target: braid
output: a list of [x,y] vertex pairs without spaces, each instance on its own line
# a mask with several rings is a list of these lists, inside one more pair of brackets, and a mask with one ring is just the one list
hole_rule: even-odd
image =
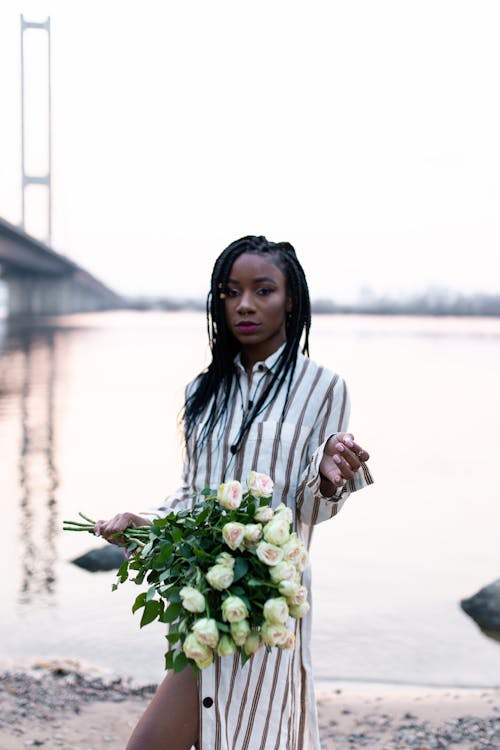
[[270,382],[243,422],[236,441],[238,448],[254,421],[277,391],[287,382],[287,390],[283,414],[286,407],[295,369],[296,357],[303,331],[304,335],[303,353],[309,356],[309,334],[311,322],[311,311],[309,294],[305,275],[292,245],[286,242],[272,243],[262,236],[246,236],[230,244],[216,260],[212,274],[210,291],[207,297],[206,312],[207,331],[213,359],[205,372],[198,374],[193,391],[185,400],[184,417],[186,440],[190,438],[203,411],[212,402],[200,436],[201,447],[217,424],[223,425],[227,415],[234,375],[234,358],[241,348],[239,343],[231,334],[227,326],[224,300],[221,296],[221,289],[226,289],[229,276],[235,260],[244,253],[254,253],[260,255],[269,255],[270,260],[282,271],[286,279],[288,292],[294,301],[286,322],[286,343],[277,362]]

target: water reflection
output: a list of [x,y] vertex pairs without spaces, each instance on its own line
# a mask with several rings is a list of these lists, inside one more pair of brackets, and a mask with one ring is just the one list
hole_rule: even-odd
[[56,588],[55,566],[56,562],[56,539],[58,515],[57,500],[58,475],[54,455],[54,431],[56,376],[56,358],[55,333],[53,329],[40,330],[25,329],[8,332],[3,346],[0,397],[18,400],[19,406],[17,410],[21,421],[18,466],[20,495],[19,500],[21,521],[19,535],[21,574],[20,578],[19,601],[24,604],[52,604]]

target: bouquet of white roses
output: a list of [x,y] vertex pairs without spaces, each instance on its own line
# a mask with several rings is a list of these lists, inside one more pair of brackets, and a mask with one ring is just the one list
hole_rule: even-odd
[[[307,591],[301,583],[301,574],[307,564],[307,550],[292,529],[292,512],[283,503],[273,510],[271,506],[273,483],[268,476],[252,471],[247,480],[247,492],[239,482],[232,480],[220,485],[215,492],[207,488],[200,493],[201,497],[191,510],[184,510],[153,521],[151,526],[127,529],[122,535],[127,539],[130,556],[118,570],[119,583],[129,579],[140,585],[145,579],[150,587],[136,598],[132,611],[142,609],[141,627],[156,620],[169,624],[168,639],[170,646],[165,655],[166,668],[179,672],[189,663],[199,670],[209,666],[216,655],[225,656],[240,652],[242,664],[261,647],[293,648],[295,634],[286,625],[288,618],[302,618],[308,610]],[[88,524],[65,521],[65,530],[93,531],[93,521],[84,517]]]

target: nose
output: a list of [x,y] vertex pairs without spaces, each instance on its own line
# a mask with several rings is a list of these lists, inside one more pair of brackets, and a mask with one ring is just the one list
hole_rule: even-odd
[[243,315],[248,313],[254,312],[255,308],[250,290],[244,290],[238,299],[237,312]]

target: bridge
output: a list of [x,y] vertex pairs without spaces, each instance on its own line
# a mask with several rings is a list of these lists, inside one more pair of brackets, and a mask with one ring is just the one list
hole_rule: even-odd
[[125,300],[89,273],[68,258],[56,252],[47,245],[35,239],[17,227],[0,218],[0,278],[6,282],[8,291],[8,317],[18,317],[44,315],[62,315],[74,313],[91,312],[128,307]]

